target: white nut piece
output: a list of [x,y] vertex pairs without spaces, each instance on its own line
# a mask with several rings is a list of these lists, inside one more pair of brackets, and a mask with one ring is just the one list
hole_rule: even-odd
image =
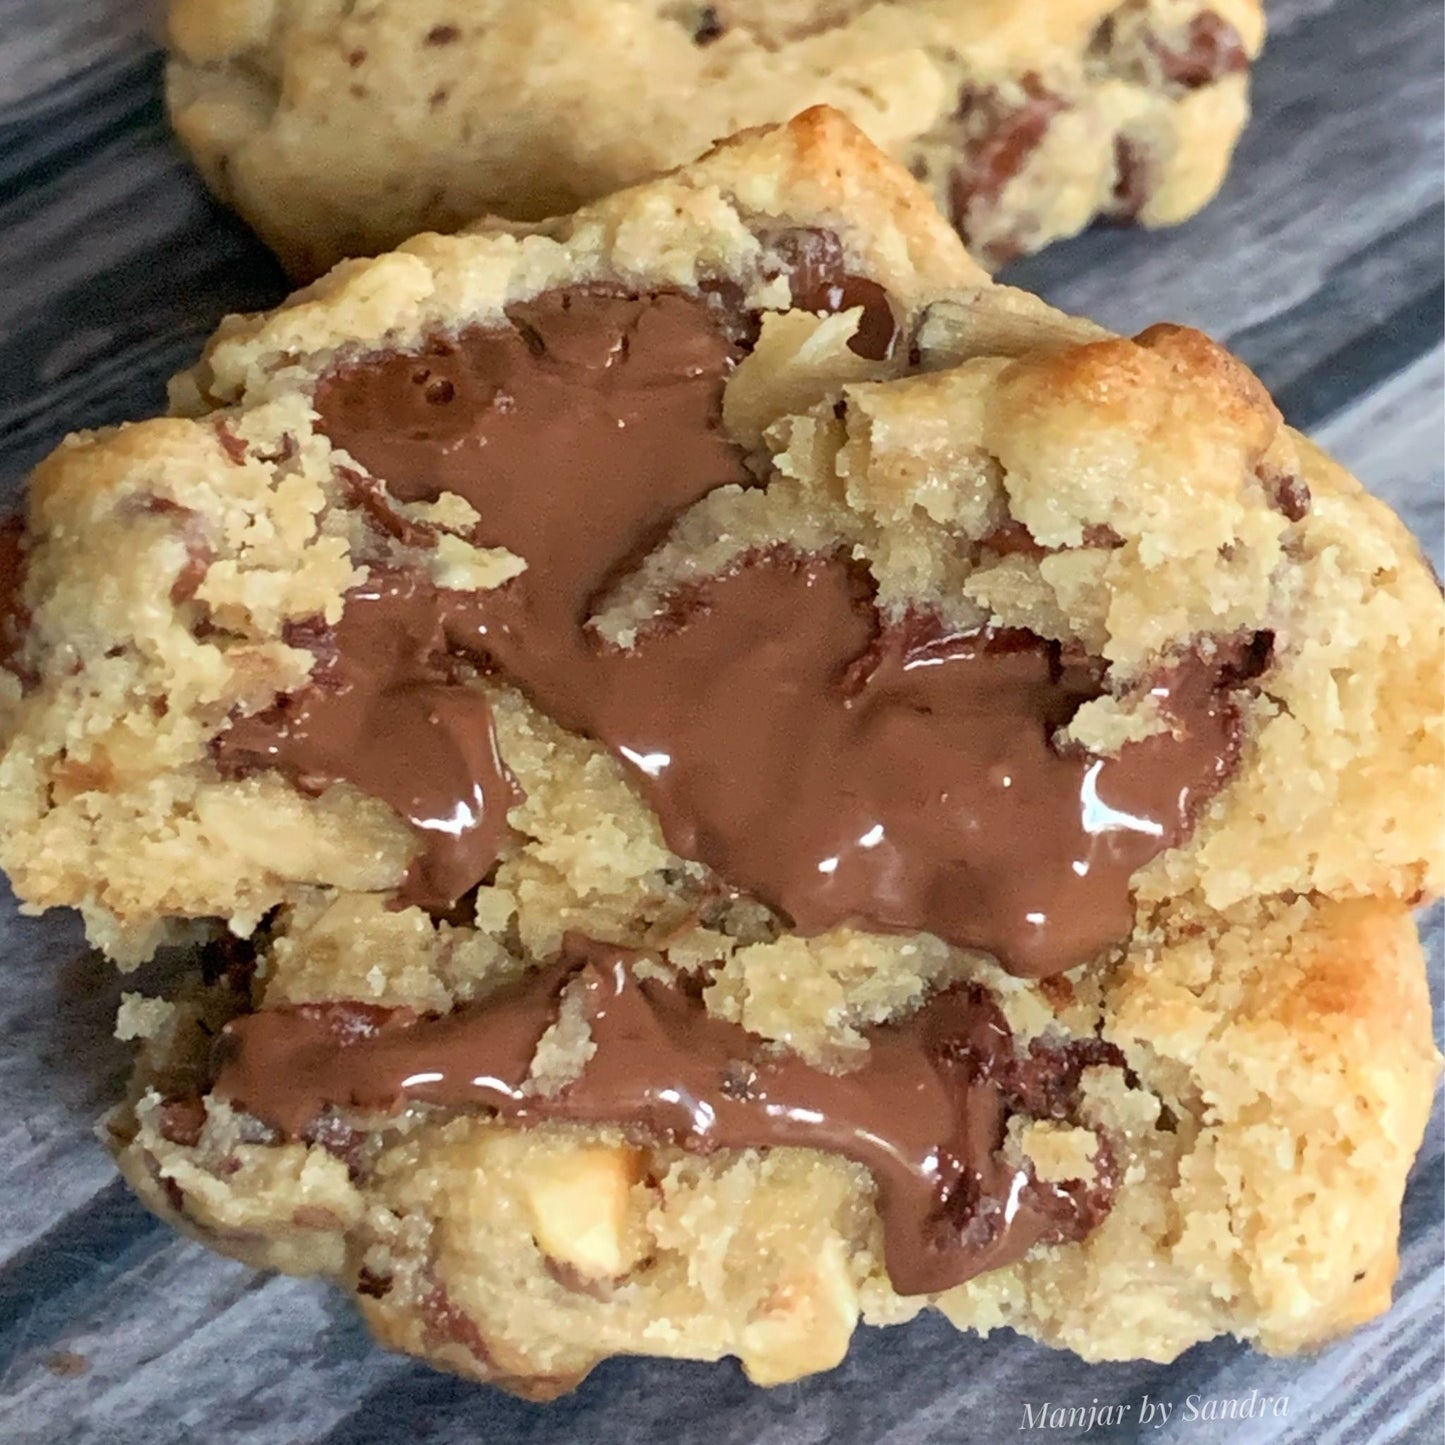
[[751,1382],[765,1386],[780,1384],[837,1366],[844,1358],[859,1315],[858,1295],[841,1239],[834,1235],[825,1241],[811,1269],[773,1292],[761,1310],[742,1328],[737,1357]]
[[634,1150],[608,1145],[585,1145],[554,1152],[528,1162],[521,1186],[537,1245],[549,1258],[589,1280],[615,1279],[627,1272],[639,1257],[633,1238],[637,1232],[628,1229],[632,1190],[638,1176],[638,1156]]
[[1020,1162],[1026,1159],[1032,1163],[1036,1177],[1044,1183],[1059,1183],[1076,1180],[1092,1183],[1096,1180],[1095,1158],[1100,1140],[1093,1130],[1046,1120],[1025,1120],[1017,1117],[1010,1122],[1006,1154]]

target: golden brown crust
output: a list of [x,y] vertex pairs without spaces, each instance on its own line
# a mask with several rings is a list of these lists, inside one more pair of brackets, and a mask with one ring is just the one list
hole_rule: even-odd
[[345,256],[379,253],[423,229],[451,231],[485,213],[536,221],[683,162],[717,138],[824,102],[849,114],[887,151],[926,177],[942,209],[953,206],[976,253],[995,262],[1080,230],[1101,213],[1169,225],[1193,213],[1216,192],[1247,114],[1247,68],[1264,40],[1260,0],[896,0],[891,5],[824,0],[722,0],[711,6],[656,0],[396,0],[357,9],[326,0],[171,0],[169,96],[173,124],[214,190],[247,217],[299,280],[314,277]]

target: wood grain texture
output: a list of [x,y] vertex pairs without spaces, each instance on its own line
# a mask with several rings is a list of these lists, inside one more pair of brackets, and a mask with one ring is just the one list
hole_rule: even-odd
[[[1439,1440],[1442,1414],[1441,1208],[1445,1147],[1438,1107],[1407,1196],[1395,1310],[1312,1360],[1269,1360],[1225,1340],[1197,1348],[1171,1366],[1092,1366],[1009,1336],[967,1340],[936,1318],[894,1331],[862,1331],[848,1362],[830,1375],[766,1393],[748,1386],[734,1367],[614,1360],[571,1398],[542,1409],[450,1379],[374,1349],[340,1297],[314,1283],[258,1276],[176,1238],[131,1200],[92,1133],[126,1066],[109,1026],[123,983],[87,952],[70,917],[22,918],[6,900],[0,919],[0,1440],[27,1445],[258,1445],[604,1441],[632,1445],[921,1445],[1017,1438],[1023,1401],[1082,1405],[1201,1395],[1287,1394],[1288,1416],[1222,1426],[1179,1421],[1137,1439],[1343,1445]],[[1192,224],[1165,234],[1099,231],[1018,266],[1008,278],[1126,331],[1163,318],[1195,323],[1231,342],[1275,390],[1289,418],[1315,435],[1401,511],[1441,570],[1445,435],[1442,429],[1441,28],[1431,0],[1280,0],[1270,8],[1274,36],[1256,79],[1256,117],[1222,197]],[[207,200],[164,131],[152,7],[129,0],[0,0],[0,488],[13,496],[29,467],[69,430],[147,414],[223,313],[272,304],[284,291],[279,271],[239,224]],[[1440,1032],[1441,916],[1425,919]],[[1048,1437],[1133,1440],[1132,1428]]]

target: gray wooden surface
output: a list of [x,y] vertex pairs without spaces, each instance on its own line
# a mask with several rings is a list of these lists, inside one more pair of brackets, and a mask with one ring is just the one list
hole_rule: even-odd
[[[749,1388],[734,1368],[615,1360],[571,1399],[532,1407],[377,1352],[339,1299],[318,1284],[258,1276],[177,1239],[131,1201],[90,1131],[126,1066],[108,1028],[120,986],[66,918],[26,919],[0,904],[0,1441],[113,1445],[449,1442],[692,1442],[714,1444],[989,1442],[1019,1437],[1023,1403],[1135,1404],[1143,1393],[1179,1404],[1169,1428],[1045,1432],[1049,1437],[1370,1445],[1442,1439],[1442,1133],[1439,1107],[1406,1200],[1400,1281],[1392,1314],[1312,1359],[1271,1361],[1224,1340],[1194,1350],[1172,1366],[1090,1366],[1009,1336],[972,1341],[933,1318],[896,1331],[862,1331],[847,1363],[830,1375],[767,1393]],[[1017,267],[1011,278],[1127,331],[1159,318],[1193,322],[1230,341],[1275,390],[1289,418],[1329,446],[1406,515],[1440,568],[1442,511],[1442,33],[1436,0],[1277,0],[1271,46],[1257,76],[1257,117],[1223,197],[1192,225],[1165,235],[1098,232]],[[0,0],[0,488],[13,495],[30,465],[70,429],[147,414],[223,312],[269,304],[283,292],[279,273],[239,225],[210,205],[165,137],[148,6],[135,0]],[[1188,1395],[1242,1397],[1251,1389],[1288,1399],[1287,1415],[1223,1425],[1180,1418]],[[1439,1022],[1441,931],[1438,913],[1428,920]]]

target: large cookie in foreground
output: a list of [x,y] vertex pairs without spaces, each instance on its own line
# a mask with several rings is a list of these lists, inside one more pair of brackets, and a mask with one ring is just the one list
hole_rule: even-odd
[[1248,72],[1264,38],[1260,0],[715,0],[371,0],[361,7],[332,0],[171,0],[168,96],[174,125],[214,191],[248,219],[301,281],[347,256],[375,254],[424,229],[453,230],[486,213],[527,220],[553,215],[693,157],[719,137],[823,103],[838,107],[927,183],[976,256],[992,266],[1081,230],[1098,218],[1167,226],[1194,214],[1217,191],[1248,113]]
[[964,1327],[1011,1326],[1093,1357],[1168,1356],[1223,1331],[1280,1351],[1314,1344],[1387,1307],[1402,1190],[1436,1077],[1423,968],[1408,909],[1437,890],[1442,599],[1406,530],[1281,419],[1251,373],[1198,333],[1165,326],[1125,341],[982,279],[919,188],[838,117],[817,111],[544,228],[418,239],[386,258],[346,265],[272,315],[231,321],[175,396],[182,415],[71,441],[36,473],[5,632],[13,672],[0,777],[0,858],[27,903],[81,907],[93,938],[125,963],[226,921],[192,987],[125,1005],[121,1032],[147,1040],[133,1098],[109,1120],[121,1167],[152,1206],[218,1247],[268,1266],[331,1275],[355,1291],[381,1338],[461,1371],[545,1395],[617,1351],[740,1359],[764,1383],[835,1364],[858,1318],[891,1322],[934,1302]]

